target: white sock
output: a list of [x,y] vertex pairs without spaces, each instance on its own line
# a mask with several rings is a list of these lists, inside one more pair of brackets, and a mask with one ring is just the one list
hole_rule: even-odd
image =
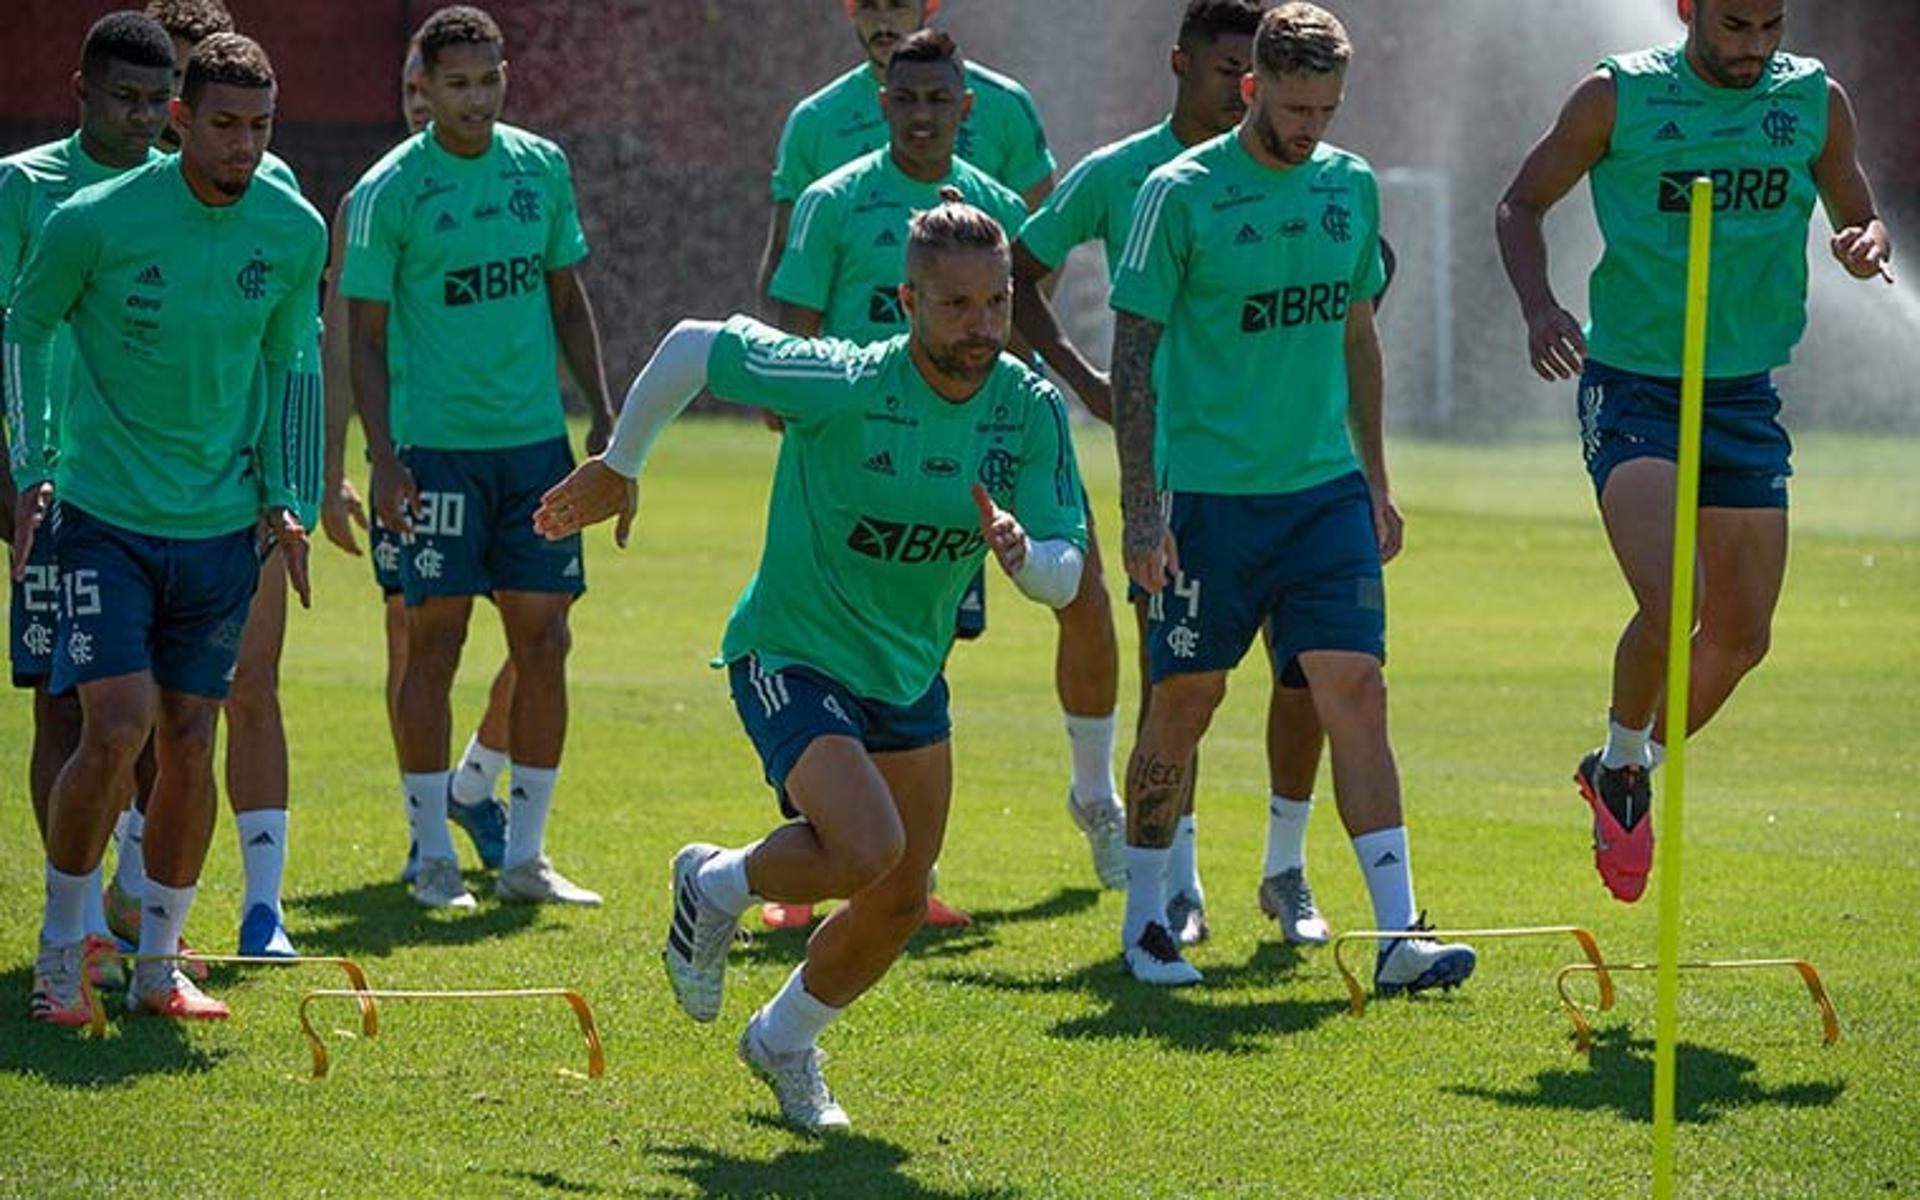
[[1648,766],[1650,771],[1659,769],[1666,760],[1667,754],[1665,745],[1657,741],[1649,740],[1648,745],[1649,761]]
[[1195,815],[1189,814],[1179,819],[1167,864],[1166,895],[1170,897],[1184,892],[1191,898],[1204,906],[1204,893],[1199,877],[1197,865],[1197,828]]
[[757,1013],[758,1039],[765,1049],[777,1055],[804,1051],[815,1045],[819,1034],[845,1010],[822,1003],[806,991],[804,984],[805,963],[793,970],[782,989]]
[[[170,955],[178,952],[178,945],[198,886],[169,887],[149,879],[144,902],[138,953],[142,955]],[[167,964],[154,964],[163,970]]]
[[742,848],[723,850],[709,858],[696,872],[695,884],[701,898],[710,904],[736,917],[760,899],[752,894],[747,876],[747,860],[760,843],[756,842]]
[[102,887],[103,864],[97,866],[88,878],[88,883],[84,921],[86,933],[93,936],[110,937],[110,930],[107,924]]
[[537,768],[515,762],[511,766],[510,803],[503,868],[513,868],[541,856],[558,768]]
[[422,860],[430,858],[453,860],[456,856],[447,822],[449,771],[402,772],[403,797],[412,834]]
[[478,804],[494,797],[497,780],[509,762],[508,752],[487,748],[480,741],[477,731],[470,739],[451,783],[452,802],[467,806]]
[[82,941],[85,937],[86,891],[93,887],[93,875],[70,875],[60,871],[49,862],[45,866],[45,904],[40,939],[42,943],[50,945],[66,945]]
[[287,852],[288,812],[284,808],[236,812],[235,819],[243,867],[245,890],[242,913],[248,912],[257,904],[265,904],[277,914],[281,912],[281,890]]
[[130,806],[116,822],[117,856],[114,884],[119,891],[136,900],[144,896],[144,857],[143,844],[145,817],[138,809]]
[[1405,828],[1400,826],[1358,835],[1351,841],[1370,895],[1378,930],[1398,931],[1410,928],[1417,919]]
[[1132,947],[1148,923],[1165,923],[1165,887],[1170,850],[1129,845],[1127,849],[1128,881],[1122,933],[1123,948]]
[[1291,869],[1304,870],[1305,837],[1312,806],[1312,797],[1296,800],[1274,793],[1270,796],[1268,830],[1263,877],[1270,877]]
[[1117,795],[1113,766],[1116,737],[1116,716],[1111,713],[1098,718],[1063,714],[1070,743],[1072,766],[1072,793],[1077,802],[1088,803],[1110,800]]
[[1601,765],[1609,770],[1631,765],[1649,766],[1649,741],[1653,725],[1652,719],[1642,728],[1632,728],[1619,724],[1610,713],[1608,723],[1608,739],[1601,756]]

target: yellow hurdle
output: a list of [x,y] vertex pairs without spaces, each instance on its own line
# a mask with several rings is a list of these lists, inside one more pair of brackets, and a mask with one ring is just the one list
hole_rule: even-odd
[[282,957],[206,954],[202,953],[154,955],[126,954],[111,950],[99,950],[87,955],[81,978],[82,993],[89,1010],[88,1038],[104,1037],[106,1026],[105,1006],[90,980],[92,964],[98,959],[112,955],[128,966],[144,961],[189,962],[204,964],[252,965],[291,968],[320,966],[338,967],[347,977],[352,989],[341,994],[356,997],[360,1010],[363,1036],[371,1038],[378,1033],[378,1016],[366,975],[356,961],[345,957],[316,956]]
[[557,997],[565,999],[576,1015],[588,1055],[588,1075],[595,1079],[603,1075],[605,1067],[602,1045],[591,1009],[584,997],[572,989],[553,988],[549,989],[484,990],[376,990],[364,993],[347,990],[313,990],[303,996],[298,1011],[299,1021],[310,1046],[314,1078],[327,1076],[329,1069],[329,1056],[322,1040],[312,1024],[309,1010],[314,1000],[336,998],[421,1001],[470,1001],[515,1000]]
[[1342,933],[1333,938],[1333,957],[1349,991],[1349,1014],[1356,1017],[1364,1015],[1367,1003],[1365,989],[1344,959],[1344,949],[1347,943],[1363,939],[1392,940],[1411,938],[1512,938],[1566,935],[1572,937],[1581,947],[1595,973],[1599,989],[1599,1007],[1603,1011],[1612,1007],[1614,996],[1613,985],[1594,937],[1586,928],[1571,925],[1443,930],[1402,930],[1398,931],[1356,930]]
[[[1800,975],[1820,1013],[1823,1024],[1823,1044],[1832,1045],[1840,1039],[1840,1028],[1836,1011],[1817,971],[1809,961],[1793,958],[1764,958],[1758,959],[1693,961],[1674,963],[1675,970],[1731,970],[1765,968],[1792,968]],[[1591,1029],[1583,1008],[1571,995],[1568,985],[1574,974],[1593,973],[1603,980],[1608,972],[1642,972],[1659,970],[1656,964],[1635,962],[1603,964],[1576,963],[1563,966],[1553,978],[1564,1009],[1576,1027],[1576,1053],[1589,1054],[1591,1049]]]

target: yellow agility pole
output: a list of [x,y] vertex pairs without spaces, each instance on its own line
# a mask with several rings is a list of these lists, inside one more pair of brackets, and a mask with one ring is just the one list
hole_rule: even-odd
[[1704,175],[1691,184],[1688,270],[1674,508],[1671,599],[1666,694],[1667,784],[1658,831],[1657,867],[1660,875],[1654,1070],[1652,1194],[1656,1200],[1668,1200],[1673,1194],[1681,861],[1684,789],[1689,712],[1690,648],[1693,623],[1697,520],[1703,416],[1713,185]]

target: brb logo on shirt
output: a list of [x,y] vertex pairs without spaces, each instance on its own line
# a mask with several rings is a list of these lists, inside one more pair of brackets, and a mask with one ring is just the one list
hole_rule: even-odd
[[944,528],[923,524],[888,521],[870,516],[862,516],[851,531],[847,544],[855,552],[877,560],[911,565],[933,562],[958,562],[984,547],[984,537],[977,528]]
[[1768,168],[1716,168],[1708,170],[1674,171],[1663,172],[1659,179],[1658,212],[1684,213],[1689,211],[1691,186],[1694,179],[1703,175],[1709,177],[1713,186],[1713,208],[1716,213],[1733,212],[1769,212],[1781,208],[1787,200],[1790,182],[1789,169],[1777,166]]
[[543,276],[544,259],[541,254],[514,257],[447,271],[444,278],[444,306],[461,307],[535,292],[539,290]]
[[1336,323],[1346,320],[1350,288],[1347,281],[1334,283],[1321,283],[1287,288],[1250,295],[1243,301],[1241,329],[1245,333],[1263,333],[1279,328],[1288,328],[1315,323]]

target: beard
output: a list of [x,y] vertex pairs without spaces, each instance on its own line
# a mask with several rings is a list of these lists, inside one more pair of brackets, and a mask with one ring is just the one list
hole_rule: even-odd
[[1284,163],[1295,165],[1305,162],[1310,155],[1304,156],[1296,155],[1282,138],[1263,111],[1254,115],[1254,131],[1263,149],[1275,158]]
[[[952,379],[972,383],[984,381],[991,373],[998,361],[998,355],[1005,343],[975,339],[969,339],[944,346],[922,343],[929,362],[944,375]],[[979,350],[991,350],[995,352],[976,363],[963,356]]]

